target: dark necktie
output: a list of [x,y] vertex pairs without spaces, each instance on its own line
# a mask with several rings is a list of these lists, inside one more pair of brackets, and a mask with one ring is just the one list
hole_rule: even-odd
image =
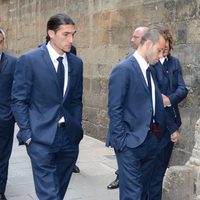
[[150,68],[149,66],[146,71],[146,76],[147,78],[148,88],[152,99],[152,91],[151,82],[151,78],[150,73],[151,75]]
[[151,74],[150,67],[148,67],[146,71],[146,75],[147,79],[148,87],[150,95],[152,106],[152,113],[150,127],[152,127],[153,121],[153,117],[154,119],[153,114],[153,106],[152,97],[152,93],[151,78]]
[[59,83],[62,93],[63,94],[64,87],[64,83],[65,71],[64,66],[62,61],[63,59],[63,57],[58,57],[57,59],[59,63],[58,66],[57,72],[57,76]]

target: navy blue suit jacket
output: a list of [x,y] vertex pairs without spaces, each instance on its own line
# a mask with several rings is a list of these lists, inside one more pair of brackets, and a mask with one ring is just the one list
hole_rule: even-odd
[[56,134],[57,126],[61,112],[64,116],[67,126],[66,131],[72,143],[79,143],[83,136],[83,132],[81,123],[82,117],[82,96],[83,84],[82,86],[83,78],[83,64],[81,59],[71,53],[67,53],[68,65],[68,82],[67,89],[63,98],[63,96],[57,78],[55,69],[48,52],[46,45],[43,45],[39,48],[33,49],[20,57],[17,62],[12,92],[12,106],[13,112],[20,129],[17,136],[20,144],[22,144],[26,142],[28,138],[32,138],[32,141],[43,144],[51,145],[53,142]]
[[[168,71],[167,73],[163,65],[159,62],[154,66],[156,73],[157,80],[161,93],[169,97],[171,103],[171,107],[166,107],[165,110],[166,111],[167,127],[168,131],[171,133],[175,132],[181,125],[181,119],[178,104],[187,96],[188,92],[187,88],[186,88],[184,80],[183,81],[182,69],[181,65],[178,59],[172,56],[169,56],[167,61],[163,64],[167,67]],[[165,138],[163,138],[166,142],[170,140],[170,139],[169,135],[165,135]]]
[[[113,70],[110,76],[109,83],[108,110],[110,121],[108,134],[106,144],[107,146],[111,146],[118,150],[123,148],[125,146],[132,148],[136,147],[143,143],[146,137],[149,130],[150,125],[152,116],[152,110],[151,97],[145,80],[140,67],[138,63],[134,57],[130,56],[129,58],[123,61],[116,66]],[[155,82],[156,96],[156,110],[155,119],[162,131],[164,130],[165,125],[164,108],[162,98],[159,90]]]
[[17,58],[16,58],[5,53],[2,53],[1,59],[0,62],[0,120],[5,122],[14,121],[13,115],[11,109],[11,91],[13,80],[15,65]]

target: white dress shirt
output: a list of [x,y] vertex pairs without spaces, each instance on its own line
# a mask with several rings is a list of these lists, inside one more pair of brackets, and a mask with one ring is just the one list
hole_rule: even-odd
[[[68,80],[68,64],[67,57],[65,53],[63,53],[63,55],[58,54],[51,45],[50,42],[47,45],[47,47],[50,57],[55,68],[56,73],[58,68],[59,63],[57,59],[59,57],[63,57],[63,60],[62,60],[64,67],[65,71],[64,86],[63,97],[65,93],[67,88]],[[64,122],[65,122],[65,120],[63,116],[59,121],[59,123]]]
[[[148,87],[148,83],[146,75],[146,71],[149,66],[149,65],[143,57],[139,54],[137,50],[136,50],[133,55],[137,61],[139,65],[145,80]],[[151,77],[151,82],[152,92],[152,96],[153,116],[155,116],[155,86],[152,76]]]
[[59,63],[57,59],[59,57],[63,57],[63,62],[62,60],[64,67],[65,71],[64,86],[63,97],[67,88],[68,80],[68,64],[67,57],[65,53],[62,55],[58,54],[53,48],[49,42],[47,45],[47,47],[48,51],[53,64],[55,68],[56,73],[57,71],[58,65]]
[[168,61],[168,58],[167,57],[163,57],[159,59],[161,60],[160,61],[162,65],[163,65],[163,64],[166,58]]

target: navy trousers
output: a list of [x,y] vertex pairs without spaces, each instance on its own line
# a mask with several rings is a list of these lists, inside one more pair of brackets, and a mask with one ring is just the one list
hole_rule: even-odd
[[72,172],[78,156],[79,148],[77,144],[72,144],[69,139],[67,133],[64,128],[58,128],[54,143],[50,146],[45,145],[32,142],[27,146],[27,152],[31,160],[34,181],[36,193],[39,199],[40,200],[63,200],[72,174]]
[[8,171],[9,161],[12,150],[13,143],[14,125],[14,120],[9,122],[0,120],[0,193],[4,193],[6,188],[7,179],[8,175]]
[[151,176],[154,165],[154,160],[156,156],[157,152],[158,144],[159,140],[158,136],[148,133],[148,134],[144,142],[139,146],[135,148],[130,148],[126,147],[121,151],[115,151],[117,159],[119,171],[119,182],[120,196],[120,200],[145,200],[147,197],[147,190],[149,186]]
[[169,140],[165,147],[159,148],[159,149],[158,153],[155,159],[155,165],[152,176],[148,194],[148,200],[161,200],[162,198],[162,189],[163,181],[166,170],[168,167],[169,163],[173,148],[174,143],[170,141]]

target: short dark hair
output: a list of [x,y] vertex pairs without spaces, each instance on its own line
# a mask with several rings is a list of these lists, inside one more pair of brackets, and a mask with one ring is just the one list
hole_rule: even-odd
[[169,57],[171,54],[171,52],[173,48],[173,44],[174,42],[172,34],[170,30],[167,25],[163,25],[157,24],[158,25],[154,25],[154,28],[158,29],[161,33],[162,31],[162,35],[165,39],[165,40],[169,42]]
[[50,38],[48,34],[48,30],[52,30],[56,33],[61,25],[75,25],[74,21],[67,15],[63,13],[58,13],[58,14],[51,16],[47,23],[47,31],[46,42],[49,42],[50,40]]
[[142,45],[146,42],[144,41],[151,40],[153,43],[154,45],[159,39],[161,35],[165,40],[165,35],[163,30],[155,26],[153,26],[149,28],[144,34],[141,38],[140,44]]

